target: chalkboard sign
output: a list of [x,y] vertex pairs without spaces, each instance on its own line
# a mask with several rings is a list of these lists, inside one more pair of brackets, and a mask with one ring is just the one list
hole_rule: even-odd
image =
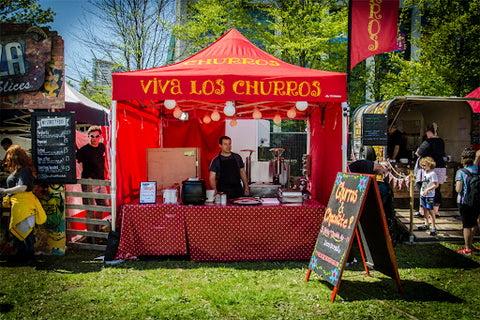
[[75,144],[75,125],[73,112],[35,112],[31,114],[32,137],[32,154],[37,173],[37,178],[40,182],[52,184],[72,184],[76,183]]
[[472,144],[480,144],[480,113],[473,113],[472,120]]
[[325,213],[321,228],[317,240],[310,264],[309,269],[315,272],[327,281],[336,286],[345,263],[357,222],[357,218],[361,207],[370,177],[363,175],[343,173],[338,173],[336,179]]
[[376,146],[387,146],[388,130],[388,122],[387,115],[383,114],[363,114],[362,123],[362,141],[363,145]]
[[[389,237],[388,229],[379,190],[373,175],[353,174],[338,172],[332,192],[327,206],[322,224],[308,269],[306,282],[312,270],[335,287],[330,301],[334,300],[355,234],[360,246],[363,262],[368,276],[367,262],[362,252],[365,250],[370,263],[375,269],[395,279],[400,292],[402,291],[392,244]],[[360,232],[356,233],[357,227]]]

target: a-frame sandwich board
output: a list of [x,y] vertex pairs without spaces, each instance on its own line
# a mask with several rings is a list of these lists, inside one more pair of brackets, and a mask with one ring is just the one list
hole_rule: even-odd
[[[312,256],[305,281],[308,281],[310,274],[312,270],[334,286],[331,298],[332,303],[335,298],[352,244],[355,232],[359,241],[363,262],[368,275],[367,264],[395,280],[399,291],[402,292],[398,270],[392,244],[390,238],[381,198],[374,175],[369,175],[346,173],[339,172],[336,178]],[[364,257],[362,247],[366,250],[368,262]],[[360,230],[361,242],[356,231]]]

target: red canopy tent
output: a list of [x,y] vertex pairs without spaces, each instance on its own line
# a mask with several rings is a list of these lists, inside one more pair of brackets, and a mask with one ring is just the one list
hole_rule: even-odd
[[[207,179],[209,161],[218,153],[218,138],[224,134],[225,117],[222,113],[226,101],[233,101],[236,109],[235,115],[236,119],[251,119],[253,110],[258,109],[262,114],[262,118],[273,118],[278,112],[285,119],[287,111],[299,101],[308,101],[308,108],[303,111],[296,110],[296,118],[310,120],[313,197],[325,204],[328,200],[336,172],[342,169],[342,110],[341,103],[346,101],[346,77],[344,73],[328,72],[304,68],[286,63],[254,46],[236,30],[232,29],[207,48],[179,63],[151,69],[113,74],[112,111],[112,121],[116,122],[112,148],[118,151],[111,156],[116,159],[117,172],[111,184],[116,184],[117,204],[127,203],[137,196],[140,182],[147,180],[146,159],[146,148],[171,147],[200,147],[202,153],[201,178]],[[165,107],[164,100],[175,100],[177,108],[189,112],[189,121],[180,121],[174,118],[173,111]],[[222,121],[204,121],[203,117],[218,109]]]
[[[473,112],[476,113],[480,113],[480,101],[468,101],[472,107]],[[472,98],[476,98],[480,99],[480,86],[465,97]]]

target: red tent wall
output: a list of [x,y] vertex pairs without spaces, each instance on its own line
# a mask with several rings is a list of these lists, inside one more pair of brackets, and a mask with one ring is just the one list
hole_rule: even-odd
[[165,148],[184,147],[196,147],[200,148],[200,161],[201,173],[198,175],[207,182],[207,187],[208,189],[209,166],[210,162],[218,153],[220,151],[218,141],[221,136],[225,135],[225,121],[212,122],[208,124],[201,123],[199,119],[191,119],[188,121],[174,121],[168,122],[164,129],[164,139],[163,144]]
[[139,187],[141,181],[147,181],[147,171],[146,148],[159,148],[159,125],[158,112],[151,108],[143,109],[137,109],[121,103],[117,103],[117,170],[117,205],[130,202],[139,196]]
[[328,103],[325,108],[318,108],[313,111],[310,119],[311,141],[311,171],[312,197],[321,203],[326,205],[329,199],[334,181],[337,173],[342,170],[342,152],[341,148],[342,140],[342,108],[340,103]]

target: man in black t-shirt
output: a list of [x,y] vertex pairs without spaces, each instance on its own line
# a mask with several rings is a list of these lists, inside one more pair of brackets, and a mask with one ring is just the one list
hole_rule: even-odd
[[[91,126],[88,130],[89,143],[78,150],[76,156],[79,163],[82,163],[83,166],[81,178],[86,179],[96,179],[103,180],[105,175],[104,173],[105,169],[105,145],[100,142],[101,136],[101,128],[97,126]],[[91,186],[82,184],[82,192],[107,193],[105,186]],[[103,199],[99,199],[83,198],[83,205],[94,204],[101,206],[107,206],[108,204],[107,200]],[[91,213],[85,218],[103,219],[103,212],[97,212],[92,215],[92,211],[86,211]],[[99,230],[99,226],[95,226],[95,228],[91,225],[87,223],[87,231],[95,231]]]
[[389,119],[388,135],[387,148],[387,158],[398,161],[401,158],[406,158],[406,146],[405,142],[403,138],[402,132],[397,129],[395,124]]

